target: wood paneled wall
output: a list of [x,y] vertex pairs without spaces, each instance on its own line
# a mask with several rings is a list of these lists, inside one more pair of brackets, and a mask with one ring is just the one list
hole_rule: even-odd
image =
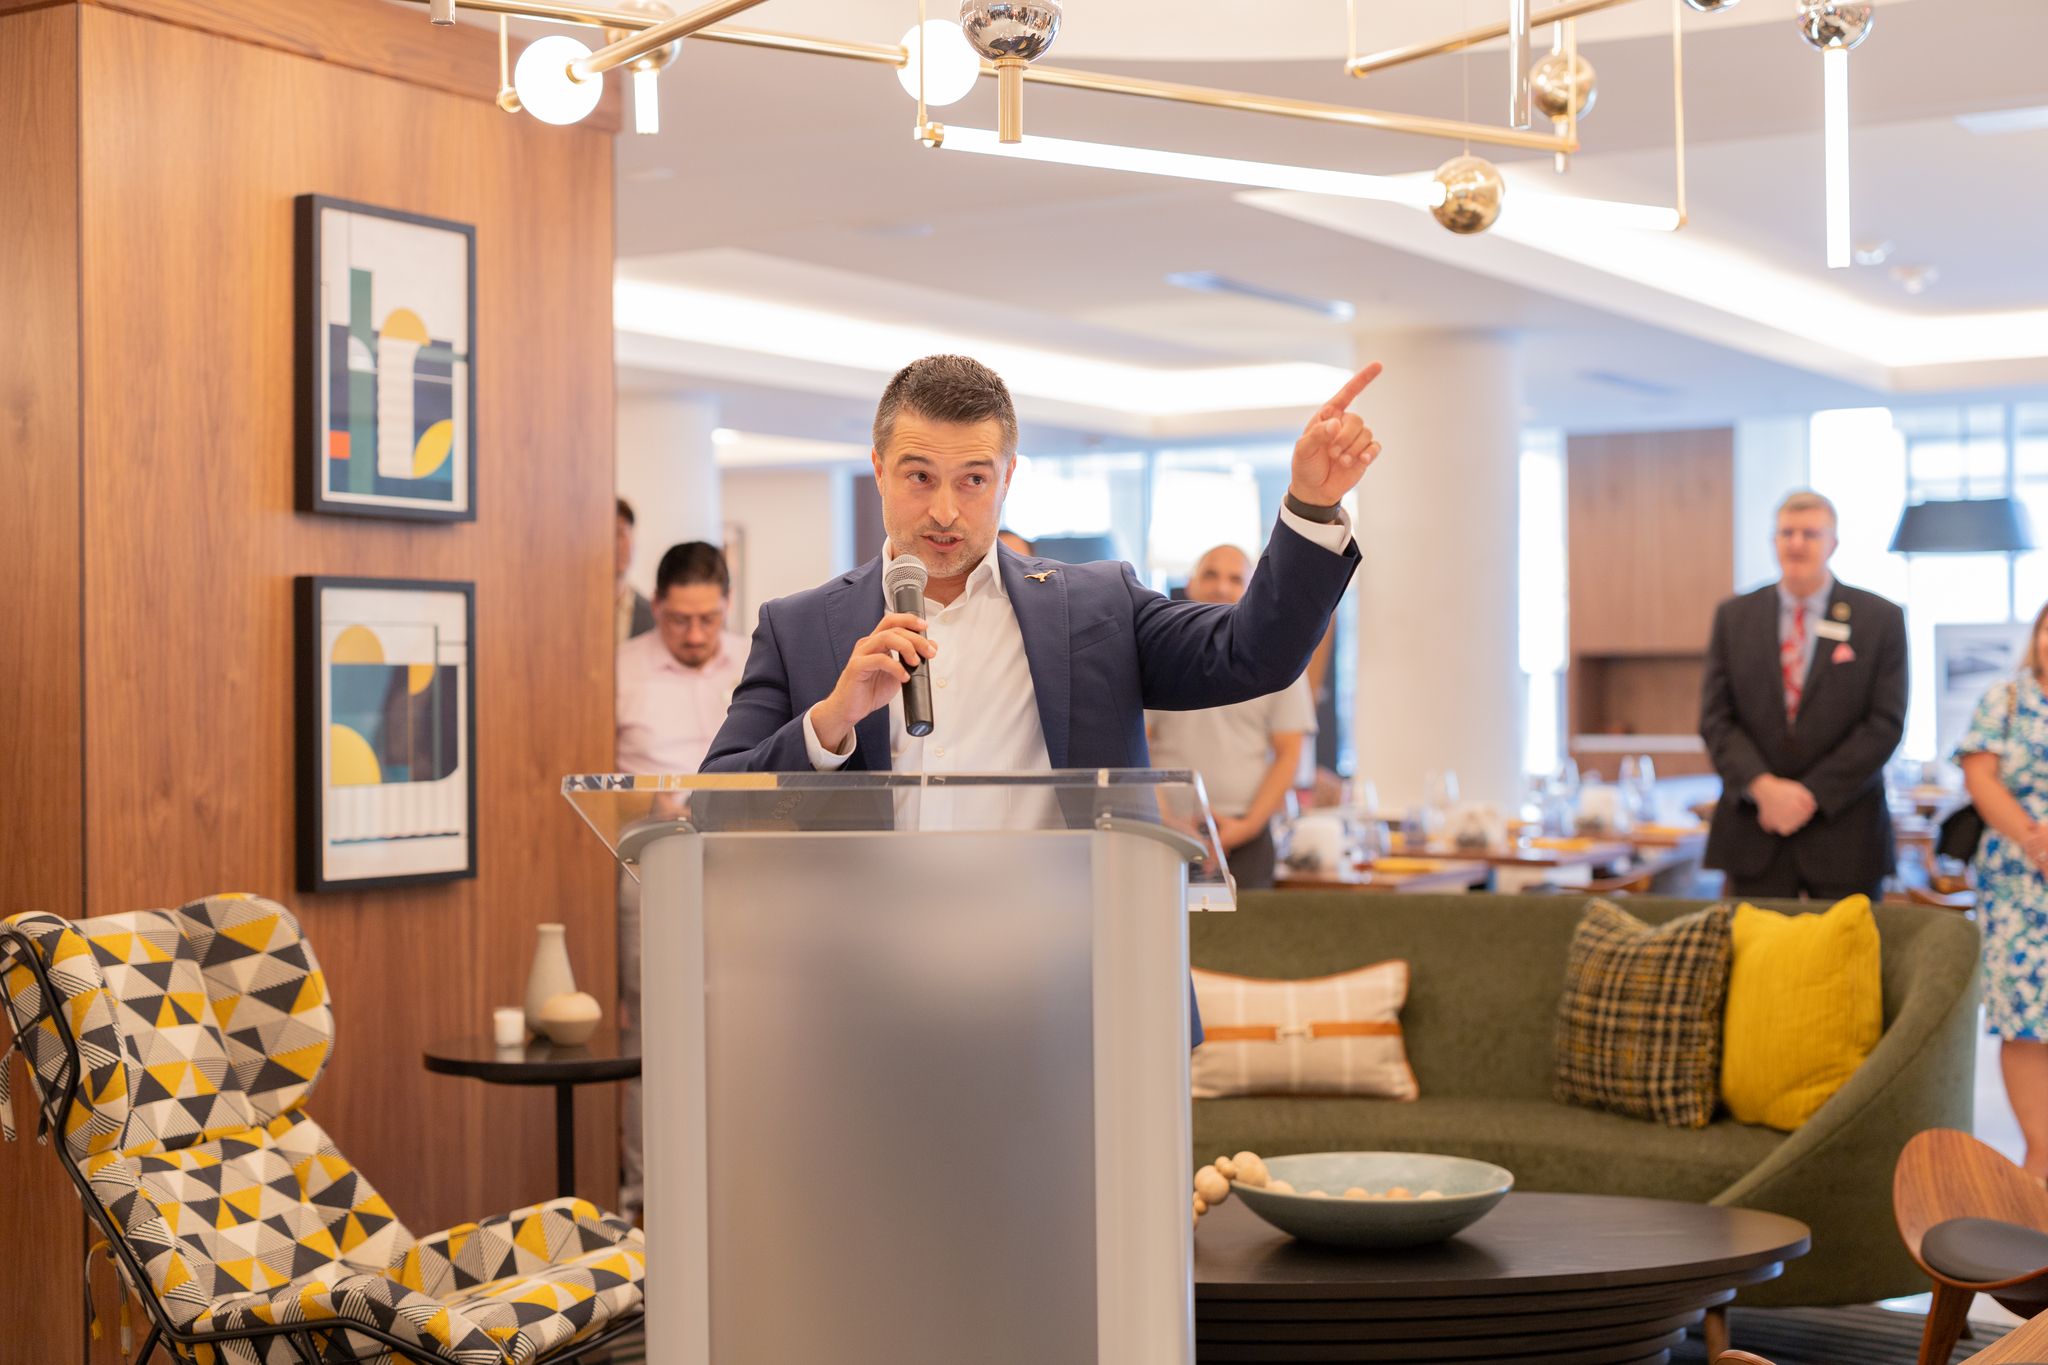
[[[0,80],[1,128],[29,114],[58,126],[11,144],[0,211],[0,295],[40,279],[46,326],[0,328],[0,362],[34,350],[41,365],[0,364],[11,436],[25,436],[31,507],[0,498],[0,579],[11,597],[5,630],[31,633],[0,667],[0,719],[33,747],[10,751],[10,793],[36,791],[35,820],[0,824],[5,906],[103,914],[239,888],[294,904],[329,974],[340,1032],[336,1055],[309,1107],[417,1232],[552,1196],[552,1113],[547,1095],[426,1075],[422,1044],[487,1028],[490,1006],[520,1000],[538,922],[565,921],[581,987],[615,1000],[612,878],[607,858],[556,792],[563,773],[611,766],[612,146],[604,127],[557,129],[494,108],[495,37],[472,27],[444,30],[381,0],[95,0],[0,19],[0,78],[32,24],[45,45],[72,34],[75,62],[37,65],[37,81]],[[314,191],[477,224],[478,520],[444,527],[312,516],[293,511],[293,197]],[[473,579],[476,591],[479,878],[435,887],[319,897],[294,891],[291,579],[308,573]],[[78,1361],[77,1222],[50,1153],[29,1145],[0,1155],[8,1235],[0,1245],[0,1357]],[[615,1092],[598,1086],[580,1095],[580,1191],[609,1204],[615,1195]],[[31,179],[36,208],[12,193]]]
[[[1665,775],[1711,771],[1695,733],[1703,661],[1714,607],[1733,590],[1733,431],[1721,429],[1575,436],[1568,443],[1567,504],[1569,615],[1568,733],[1660,736],[1641,745]],[[1620,756],[1573,748],[1582,770],[1614,777]]]
[[1715,605],[1733,590],[1733,429],[1703,430],[1574,436],[1568,442],[1568,546],[1571,648],[1575,654],[1703,654]]
[[[68,7],[0,15],[0,310],[0,448],[7,460],[0,502],[0,838],[0,915],[35,909],[73,917],[83,905],[78,307],[78,13]],[[83,1338],[79,1273],[84,1251],[78,1208],[67,1176],[25,1123],[21,1142],[0,1145],[0,1228],[28,1231],[0,1233],[0,1342],[22,1346],[0,1345],[0,1361],[79,1361]],[[19,1095],[28,1088],[20,1062],[7,1059]]]

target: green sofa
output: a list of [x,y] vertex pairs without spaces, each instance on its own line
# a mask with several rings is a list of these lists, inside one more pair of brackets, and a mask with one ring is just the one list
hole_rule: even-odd
[[[1586,897],[1267,892],[1242,895],[1238,912],[1191,915],[1191,958],[1196,967],[1265,978],[1312,977],[1398,957],[1411,963],[1411,991],[1401,1019],[1422,1097],[1412,1102],[1336,1097],[1246,1097],[1193,1102],[1194,1160],[1248,1149],[1267,1155],[1330,1150],[1425,1150],[1484,1158],[1514,1171],[1519,1189],[1658,1197],[1758,1208],[1796,1217],[1813,1228],[1813,1249],[1776,1280],[1743,1292],[1745,1305],[1820,1305],[1864,1302],[1927,1290],[1927,1280],[1906,1255],[1894,1226],[1890,1194],[1894,1164],[1907,1139],[1924,1128],[1972,1126],[1979,934],[1974,922],[1946,910],[1880,905],[1885,1033],[1865,1065],[1804,1127],[1790,1134],[1721,1118],[1703,1130],[1678,1129],[1559,1103],[1551,1099],[1553,1024],[1572,933]],[[1639,897],[1624,902],[1633,915],[1657,923],[1697,909],[1705,902]]]

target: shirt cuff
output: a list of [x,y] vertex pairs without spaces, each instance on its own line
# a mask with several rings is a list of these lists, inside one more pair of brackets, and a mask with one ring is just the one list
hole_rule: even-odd
[[1338,521],[1332,522],[1315,522],[1300,516],[1283,505],[1279,514],[1281,522],[1311,542],[1334,553],[1345,553],[1352,541],[1351,521],[1348,514],[1340,505]]
[[827,772],[838,770],[848,761],[854,752],[857,741],[853,732],[849,731],[844,753],[835,753],[823,746],[815,730],[809,708],[802,719],[802,729],[808,758],[815,770]]

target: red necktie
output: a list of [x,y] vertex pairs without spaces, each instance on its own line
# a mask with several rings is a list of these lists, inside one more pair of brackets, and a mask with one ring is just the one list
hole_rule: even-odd
[[1806,640],[1805,603],[1796,603],[1792,630],[1781,645],[1781,665],[1784,682],[1787,721],[1789,726],[1795,721],[1800,706],[1803,683],[1802,657]]

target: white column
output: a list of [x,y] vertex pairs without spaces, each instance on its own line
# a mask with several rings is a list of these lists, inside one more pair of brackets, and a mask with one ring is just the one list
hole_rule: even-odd
[[816,586],[878,552],[881,546],[851,547],[851,480],[863,470],[849,465],[821,468],[727,469],[722,483],[723,505],[744,541],[737,554],[729,553],[735,577],[734,590],[740,618],[750,631],[761,603]]
[[694,395],[621,395],[618,405],[616,479],[617,492],[634,506],[636,517],[635,562],[630,576],[637,589],[652,597],[655,572],[662,554],[673,544],[696,539],[719,545],[723,539],[719,474],[712,432],[718,424],[718,407],[714,398]]
[[1735,548],[1735,580],[1730,590],[1743,591],[1774,581],[1779,575],[1774,546],[1776,507],[1788,493],[1810,486],[1810,419],[1804,415],[1746,419],[1736,423],[1734,443],[1734,524],[1730,531]]
[[1473,331],[1360,335],[1358,357],[1385,363],[1385,372],[1356,406],[1386,450],[1356,491],[1355,523],[1364,563],[1359,589],[1359,661],[1354,723],[1358,775],[1375,783],[1383,806],[1402,810],[1422,799],[1426,773],[1450,767],[1458,774],[1463,800],[1492,802],[1509,814],[1521,801],[1525,687],[1518,656],[1518,490],[1521,390],[1516,342],[1508,336]]

